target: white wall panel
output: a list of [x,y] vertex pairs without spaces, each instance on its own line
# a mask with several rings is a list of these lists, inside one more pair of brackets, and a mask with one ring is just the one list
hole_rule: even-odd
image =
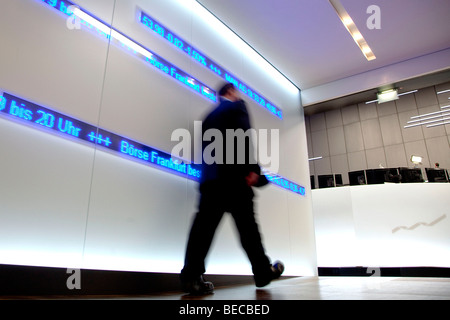
[[418,108],[420,108],[438,104],[437,95],[436,97],[436,92],[433,87],[429,87],[418,91],[415,95]]
[[403,142],[402,137],[398,116],[395,114],[389,116],[381,117],[379,118],[380,128],[383,140],[383,145],[387,145],[398,144]]
[[346,147],[348,152],[351,152],[360,151],[364,149],[364,144],[363,137],[361,129],[361,123],[357,122],[355,123],[344,126],[344,130],[346,142]]
[[364,148],[369,149],[379,147],[383,145],[382,135],[381,132],[379,120],[375,118],[376,119],[372,119],[361,121],[361,128],[363,136],[364,144]]
[[340,267],[359,266],[382,267],[428,266],[433,267],[450,267],[449,241],[450,221],[448,216],[449,198],[442,195],[448,194],[450,185],[446,183],[417,183],[415,184],[393,184],[358,186],[313,190],[313,202],[317,241],[318,265],[322,267]]
[[348,160],[347,154],[343,154],[339,155],[333,156],[331,158],[331,171],[328,173],[341,174],[342,176],[342,180],[343,184],[347,184],[349,183],[349,179],[347,173],[349,171]]
[[401,123],[401,130],[404,143],[405,142],[421,140],[425,139],[424,138],[424,132],[422,127],[420,126],[405,128],[403,127],[407,125],[407,122],[411,120],[411,117],[419,115],[417,110],[411,110],[413,111],[409,111],[403,112],[398,114],[400,125]]
[[397,112],[399,113],[411,110],[415,110],[417,107],[416,103],[415,96],[414,94],[407,94],[409,95],[402,96],[397,100],[395,100],[395,103],[397,108]]
[[327,136],[327,130],[324,130],[320,131],[316,131],[311,134],[313,146],[313,156],[316,157],[320,156],[325,157],[329,156],[330,152],[329,153],[329,148]]
[[318,175],[330,174],[331,171],[332,173],[331,161],[330,157],[323,157],[322,159],[316,160],[314,162],[315,170],[315,174]]
[[326,129],[327,126],[326,125],[325,117],[324,113],[318,113],[320,114],[312,115],[310,118],[311,132],[319,131],[322,130]]
[[[99,123],[101,127],[132,139],[154,147],[169,153],[175,144],[171,140],[171,134],[175,129],[186,127],[187,115],[191,112],[189,101],[191,93],[189,88],[182,87],[175,79],[141,61],[122,49],[112,46],[110,50],[105,81],[104,93]],[[199,96],[198,104],[206,109],[209,103]],[[175,87],[177,94],[173,93]]]
[[1,148],[0,189],[0,262],[4,264],[18,264],[64,266],[79,265],[82,253],[89,200],[90,184],[92,172],[94,149],[75,142],[68,142],[57,136],[27,127],[19,122],[12,122],[0,117],[0,144]]
[[387,165],[387,167],[394,167],[392,168],[399,167],[408,167],[408,161],[406,157],[406,154],[405,149],[403,144],[400,144],[396,145],[386,146],[385,149]]
[[343,121],[344,126],[345,125],[360,121],[358,109],[358,106],[356,105],[350,105],[352,106],[348,106],[341,109]]
[[326,189],[313,190],[313,200],[314,220],[316,229],[317,255],[319,267],[336,266],[349,266],[358,265],[357,256],[356,237],[354,224],[351,194],[347,188],[324,188]]
[[445,136],[441,137],[438,137],[425,140],[429,156],[430,163],[433,165],[436,163],[439,163],[441,168],[450,168],[450,148],[445,148],[441,147],[446,145],[447,140]]
[[[78,30],[69,30],[66,25],[66,16],[42,2],[34,0],[22,0],[14,1],[2,1],[0,15],[0,28],[2,32],[2,47],[8,49],[2,51],[0,82],[0,90],[6,91],[45,105],[56,107],[62,112],[87,122],[95,124],[98,120],[99,105],[107,55],[108,43],[93,32]],[[105,5],[102,9],[108,11],[108,15],[112,11],[111,0],[109,8]],[[16,18],[20,17],[20,24]]]
[[397,113],[396,104],[395,106],[395,101],[392,101],[383,103],[380,104],[376,103],[377,107],[377,112],[379,117],[381,117]]
[[380,165],[384,167],[386,167],[386,160],[385,151],[383,147],[379,148],[378,148],[367,150],[366,151],[367,167],[370,168],[379,168]]
[[[183,263],[186,241],[199,196],[197,183],[125,157],[119,153],[63,137],[56,134],[10,121],[2,114],[0,130],[0,145],[3,150],[10,150],[0,171],[1,222],[0,263],[161,272],[179,272]],[[172,131],[179,128],[193,129],[193,121],[202,119],[214,104],[167,74],[150,65],[127,48],[86,28],[71,30],[66,26],[67,16],[40,0],[6,0],[0,6],[0,30],[3,50],[0,54],[0,89],[35,103],[168,153],[176,143],[170,140]],[[227,36],[224,30],[213,27],[182,1],[107,0],[95,1],[79,0],[77,4],[130,38],[216,90],[224,80],[192,59],[161,37],[141,24],[138,19],[139,11],[143,10],[225,68],[283,110],[284,120],[278,119],[251,99],[245,96],[255,129],[280,129],[280,161],[279,174],[305,187],[306,195],[302,196],[273,185],[257,191],[255,205],[268,255],[273,259],[282,259],[286,264],[286,275],[317,275],[311,201],[307,141],[299,91],[289,83],[273,74],[265,61],[244,49],[235,36]],[[208,273],[249,274],[249,264],[241,248],[230,217],[222,222],[208,260]],[[17,23],[17,15],[23,19],[23,23]]]
[[367,169],[367,163],[366,156],[364,151],[357,151],[359,152],[354,152],[348,153],[349,169],[351,171],[353,171]]
[[331,128],[338,127],[343,125],[341,113],[342,112],[338,109],[336,110],[329,111],[325,113],[327,128]]
[[328,136],[330,155],[337,155],[344,154],[346,153],[346,149],[344,131],[342,126],[333,128],[327,130]]
[[359,116],[361,121],[372,119],[374,119],[378,117],[377,111],[376,104],[372,103],[372,104],[359,103],[361,104],[358,104]]
[[[2,114],[0,129],[1,149],[0,188],[4,189],[0,194],[1,243],[0,250],[1,263],[64,266],[80,265],[83,247],[95,150],[91,146],[58,136],[49,131],[28,127],[28,121],[6,122],[8,115]],[[66,16],[40,1],[28,0],[2,1],[0,7],[0,36],[3,50],[0,55],[0,90],[93,124],[98,123],[99,105],[102,94],[102,84],[107,54],[108,43],[89,31],[69,30],[66,26]],[[113,1],[104,1],[96,7],[111,16]]]
[[[186,210],[194,211],[195,209],[187,198],[187,184],[186,179],[138,163],[104,152],[98,152],[96,156],[86,237],[86,243],[83,265],[90,268],[101,268],[108,269],[120,262],[120,266],[128,259],[134,262],[129,264],[126,270],[130,268],[141,271],[151,268],[156,272],[178,272],[181,268],[185,237],[185,231],[189,225],[185,214]],[[112,265],[105,265],[101,260],[104,256],[109,257],[108,262]]]

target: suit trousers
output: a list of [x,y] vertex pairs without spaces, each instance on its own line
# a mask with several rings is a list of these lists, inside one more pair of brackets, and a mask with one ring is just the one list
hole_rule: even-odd
[[187,244],[185,259],[185,264],[181,274],[181,279],[194,279],[201,275],[205,272],[205,259],[207,255],[217,228],[225,212],[229,212],[233,218],[239,234],[241,244],[247,255],[251,264],[253,273],[257,277],[264,277],[271,273],[271,266],[270,259],[266,256],[258,225],[256,221],[253,206],[253,199],[254,195],[251,187],[249,187],[243,182],[231,185],[214,182],[208,182],[201,185],[200,190],[201,194],[199,208],[192,225]]

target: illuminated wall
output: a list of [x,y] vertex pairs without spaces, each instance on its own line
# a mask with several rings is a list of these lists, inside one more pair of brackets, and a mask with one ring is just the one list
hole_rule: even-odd
[[443,267],[448,268],[450,264],[450,222],[448,211],[450,204],[450,198],[447,196],[450,190],[450,183],[404,183],[402,184],[386,184],[317,189],[313,191],[313,204],[316,233],[318,266],[323,267],[345,267],[360,266],[383,267]]
[[[5,0],[0,5],[0,92],[4,94],[0,106],[0,263],[49,266],[161,272],[178,272],[182,267],[187,234],[197,205],[198,185],[194,176],[178,175],[149,160],[153,154],[132,153],[130,144],[168,155],[175,144],[170,138],[173,131],[179,128],[193,129],[194,121],[202,120],[215,104],[214,90],[226,80],[237,83],[248,106],[255,129],[280,129],[280,179],[256,193],[256,209],[268,256],[286,262],[286,275],[316,275],[315,247],[304,120],[299,91],[231,33],[213,19],[202,15],[202,9],[193,1],[157,0],[128,0],[74,1],[81,11],[96,19],[89,22],[71,16],[70,2],[59,0]],[[239,244],[231,219],[227,215],[219,229],[208,260],[208,273],[251,274],[250,266]],[[166,32],[163,38],[161,29],[149,27],[151,18],[159,22]],[[169,31],[183,43],[185,50],[180,50],[180,43],[167,35]],[[141,11],[148,16],[142,20]]]

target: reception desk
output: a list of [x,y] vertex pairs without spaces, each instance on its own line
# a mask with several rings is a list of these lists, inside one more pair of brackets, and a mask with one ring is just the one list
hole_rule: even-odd
[[349,186],[336,188],[318,189],[312,191],[312,196],[316,238],[318,267],[340,267],[359,266],[382,267],[450,267],[450,183],[415,183],[401,184],[387,183],[375,185]]

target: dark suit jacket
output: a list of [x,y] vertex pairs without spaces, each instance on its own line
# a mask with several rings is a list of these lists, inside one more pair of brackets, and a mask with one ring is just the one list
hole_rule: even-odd
[[[245,184],[245,177],[252,171],[259,175],[261,171],[259,165],[254,161],[249,160],[257,158],[252,153],[253,149],[249,147],[249,143],[248,139],[245,149],[246,151],[245,164],[237,164],[237,142],[235,141],[234,161],[232,164],[226,163],[226,148],[227,144],[232,142],[226,140],[226,129],[242,129],[245,133],[251,126],[248,112],[244,101],[231,102],[231,101],[221,98],[220,103],[204,120],[202,126],[203,133],[209,129],[217,129],[222,133],[223,141],[223,164],[207,164],[203,160],[202,169],[201,185],[212,180],[228,186],[235,186]],[[206,146],[213,142],[207,141],[203,141],[202,148],[204,152]]]

